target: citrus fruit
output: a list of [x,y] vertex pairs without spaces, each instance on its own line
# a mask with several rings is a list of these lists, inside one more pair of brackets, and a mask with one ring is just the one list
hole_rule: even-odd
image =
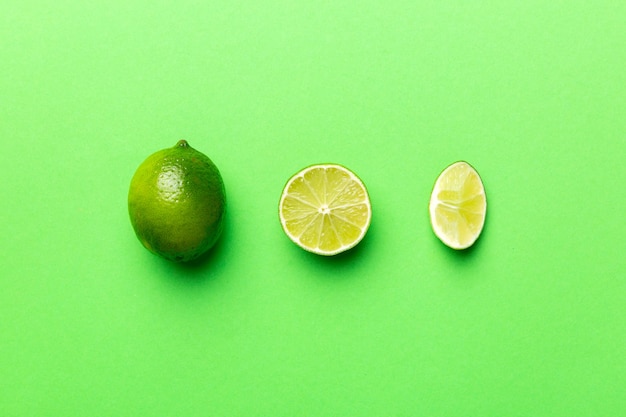
[[197,258],[214,246],[222,231],[226,200],[223,182],[217,167],[207,156],[191,147],[185,140],[180,140],[174,147],[161,150],[149,156],[138,168],[131,181],[128,197],[128,208],[131,222],[137,236],[143,245],[152,252],[170,260],[184,262]]
[[335,164],[321,164],[307,167],[290,178],[284,188],[279,203],[279,216],[283,230],[291,240],[305,250],[321,255],[329,256],[343,252],[357,245],[365,235],[371,222],[371,205],[365,185],[357,176],[345,167]]
[[484,187],[480,177],[476,170],[468,162],[460,161],[449,166],[440,174],[435,183],[431,196],[429,208],[432,228],[437,237],[446,245],[454,249],[465,249],[469,247],[477,240],[484,226],[487,205]]

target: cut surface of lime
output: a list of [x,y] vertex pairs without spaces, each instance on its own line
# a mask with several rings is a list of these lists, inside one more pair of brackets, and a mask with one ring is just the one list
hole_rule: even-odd
[[319,164],[305,168],[290,178],[284,188],[279,203],[279,216],[283,230],[291,240],[305,250],[321,255],[331,256],[343,252],[357,245],[365,235],[371,222],[371,206],[368,193],[364,184],[357,176],[345,167],[335,164]]
[[473,245],[480,235],[485,222],[487,205],[485,191],[481,178],[475,169],[468,162],[460,161],[447,167],[439,176],[436,181],[431,195],[429,208],[431,224],[435,234],[445,245],[458,250],[465,249]]

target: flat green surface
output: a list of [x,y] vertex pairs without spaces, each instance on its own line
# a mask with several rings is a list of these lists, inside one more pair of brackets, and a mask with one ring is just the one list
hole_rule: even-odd
[[[4,0],[0,5],[0,166],[2,170],[0,297],[0,416],[47,416],[431,416],[626,416],[626,191],[626,1],[468,1],[374,0],[322,1],[30,1]],[[134,170],[149,154],[183,139],[212,158],[223,174],[229,203],[225,234],[205,263],[186,267],[169,263],[145,251],[133,234],[126,208],[127,189]],[[329,259],[303,252],[285,237],[277,219],[277,203],[285,181],[300,168],[318,162],[338,162],[355,171],[368,186],[375,214],[365,241],[345,256]],[[485,232],[471,250],[459,254],[443,246],[431,231],[427,211],[431,188],[440,170],[460,158],[471,162],[484,179],[489,206]]]

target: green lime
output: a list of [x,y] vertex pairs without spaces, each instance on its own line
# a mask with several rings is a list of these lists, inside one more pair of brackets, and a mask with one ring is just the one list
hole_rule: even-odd
[[213,247],[222,232],[226,201],[224,185],[219,170],[207,156],[191,147],[185,140],[180,140],[174,147],[161,150],[149,156],[138,168],[131,181],[128,198],[128,206],[131,223],[139,240],[150,251],[172,261],[185,262],[199,257]]

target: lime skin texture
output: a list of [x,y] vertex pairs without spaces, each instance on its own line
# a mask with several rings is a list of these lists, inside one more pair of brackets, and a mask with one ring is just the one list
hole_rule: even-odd
[[151,155],[139,166],[131,180],[128,198],[128,209],[131,223],[139,240],[148,250],[169,260],[177,262],[186,262],[198,258],[214,246],[222,233],[226,204],[226,194],[222,178],[216,165],[204,154],[191,147],[185,140],[180,140],[174,147],[161,150]]

